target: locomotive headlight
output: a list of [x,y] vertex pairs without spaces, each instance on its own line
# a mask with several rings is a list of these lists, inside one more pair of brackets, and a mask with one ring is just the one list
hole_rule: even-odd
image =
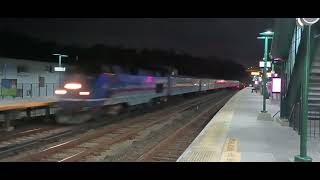
[[84,91],[86,92],[79,92],[79,95],[90,95],[90,92],[88,91]]
[[69,83],[65,84],[64,88],[69,89],[76,90],[74,89],[79,89],[83,86],[81,84],[77,83]]
[[63,95],[67,93],[67,91],[65,90],[55,90],[55,94],[59,95]]

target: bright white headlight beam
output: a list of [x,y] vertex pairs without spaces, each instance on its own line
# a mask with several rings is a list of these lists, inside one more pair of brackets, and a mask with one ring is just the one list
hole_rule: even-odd
[[76,90],[74,89],[79,89],[83,86],[81,84],[77,83],[69,83],[65,84],[64,88],[69,89]]
[[66,94],[68,92],[65,90],[55,90],[55,94],[62,95]]
[[90,95],[90,92],[86,91],[87,92],[79,92],[79,95]]

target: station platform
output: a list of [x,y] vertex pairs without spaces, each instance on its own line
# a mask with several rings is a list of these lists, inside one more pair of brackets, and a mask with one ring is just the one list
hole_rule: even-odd
[[36,98],[14,99],[1,99],[0,102],[0,122],[4,127],[4,129],[0,127],[0,131],[2,130],[9,131],[13,130],[13,128],[10,123],[11,120],[14,120],[26,117],[28,118],[47,115],[54,114],[56,110],[57,109],[52,106],[58,101],[56,97],[34,97]]
[[9,100],[0,100],[0,112],[2,111],[17,110],[37,107],[46,106],[51,104],[57,102],[57,99],[54,97],[43,97],[39,98],[31,98],[21,99],[13,100],[15,99]]
[[[218,112],[179,158],[176,162],[293,162],[294,156],[299,154],[300,140],[298,133],[290,127],[282,125],[274,119],[279,116],[280,104],[278,100],[267,100],[267,111],[271,114],[272,120],[266,121],[256,119],[262,109],[262,97],[260,93],[252,93],[249,87],[240,91],[230,99],[222,109]],[[308,156],[312,157],[314,162],[320,162],[320,138],[308,138]]]

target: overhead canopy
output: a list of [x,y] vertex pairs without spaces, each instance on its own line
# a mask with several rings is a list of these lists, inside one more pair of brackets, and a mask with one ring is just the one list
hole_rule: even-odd
[[274,33],[271,50],[271,55],[275,58],[281,58],[286,59],[288,56],[290,48],[291,42],[296,24],[295,18],[276,18],[274,22],[274,26],[273,29]]

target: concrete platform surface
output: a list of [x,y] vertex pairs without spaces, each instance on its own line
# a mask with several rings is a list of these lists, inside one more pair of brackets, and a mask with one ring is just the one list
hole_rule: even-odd
[[17,109],[22,109],[30,107],[44,106],[50,103],[58,102],[56,97],[35,97],[33,98],[18,99],[6,100],[0,100],[0,111],[3,111]]
[[[276,114],[280,109],[278,100],[273,99],[267,100],[267,110],[271,115],[272,118],[275,114],[274,121],[266,121],[256,120],[262,108],[262,97],[260,93],[251,93],[251,88],[245,88],[232,97],[229,101],[213,118],[177,161],[180,162],[288,162],[293,161],[295,155],[299,155],[299,135],[290,127],[286,126],[282,126],[279,122],[275,120],[280,113]],[[315,139],[309,139],[308,144],[308,154],[314,161],[320,162],[320,138]]]

